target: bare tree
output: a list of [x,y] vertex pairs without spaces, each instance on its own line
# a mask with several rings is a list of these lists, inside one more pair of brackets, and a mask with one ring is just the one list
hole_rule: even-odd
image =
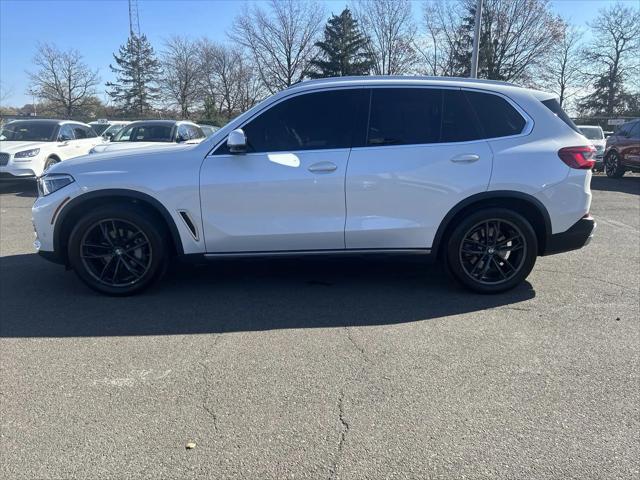
[[410,73],[415,65],[417,58],[414,42],[416,35],[416,27],[413,17],[410,0],[356,0],[354,11],[364,33],[369,37],[368,50],[374,62],[373,70],[376,75],[394,75]]
[[[616,114],[621,114],[628,109],[625,105],[629,99],[629,95],[625,90],[625,84],[630,82],[637,87],[637,77],[639,73],[640,55],[640,9],[628,7],[619,2],[608,8],[600,10],[597,22],[590,24],[593,33],[591,42],[585,51],[585,58],[592,67],[591,82],[595,91],[580,101],[580,107],[583,112],[589,114],[602,114],[610,116]],[[631,98],[636,104],[638,99]]]
[[558,95],[560,105],[566,107],[566,102],[578,93],[581,86],[581,81],[584,77],[583,67],[584,63],[581,47],[581,41],[583,34],[573,26],[564,24],[562,37],[553,48],[550,55],[549,60],[546,64],[543,73],[545,80],[545,85],[552,91]]
[[54,44],[44,43],[38,45],[38,50],[33,60],[36,72],[27,72],[30,79],[29,94],[35,95],[55,108],[57,113],[69,118],[76,114],[81,113],[84,108],[93,103],[93,98],[96,92],[95,87],[99,82],[98,70],[93,71],[85,64],[80,53],[76,50],[60,51]]
[[13,88],[9,87],[7,87],[4,83],[0,81],[0,107],[6,107],[5,103],[7,99],[13,95]]
[[[537,84],[540,70],[545,68],[552,50],[562,36],[563,24],[551,11],[548,0],[485,0],[483,6],[479,53],[479,77],[532,84]],[[448,1],[430,1],[425,5],[424,18],[427,29],[425,41],[431,50],[420,49],[429,69],[445,75],[469,76],[470,68],[476,0],[466,0]]]
[[159,84],[164,91],[164,97],[173,106],[179,107],[181,118],[189,118],[193,108],[199,100],[201,90],[200,85],[200,50],[197,42],[178,36],[174,36],[165,42],[165,49],[162,54],[161,59],[162,71]]
[[463,20],[461,13],[461,8],[452,8],[460,5],[449,2],[436,0],[424,2],[423,9],[423,22],[426,33],[415,40],[416,50],[423,66],[419,69],[430,75],[441,76],[451,76],[460,75],[458,61],[459,52],[462,41],[463,31],[461,27]]
[[218,44],[203,38],[199,43],[199,48],[201,52],[201,65],[202,95],[206,100],[208,107],[214,106],[216,115],[225,121],[253,106],[263,95],[264,90],[261,86],[259,76],[255,74],[256,68],[246,57],[244,53],[239,47]]
[[314,45],[323,22],[323,12],[317,3],[305,1],[287,0],[271,0],[267,11],[257,5],[245,6],[242,13],[235,19],[230,35],[231,39],[243,46],[250,52],[264,86],[272,93],[292,85],[303,79],[314,56],[316,49]]

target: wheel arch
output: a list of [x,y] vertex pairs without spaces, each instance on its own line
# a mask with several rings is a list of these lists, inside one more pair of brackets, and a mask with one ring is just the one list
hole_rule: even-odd
[[431,249],[432,254],[439,256],[444,252],[447,239],[457,224],[457,220],[471,212],[481,208],[497,207],[510,209],[524,216],[533,226],[538,242],[538,254],[542,254],[545,250],[548,237],[551,235],[552,229],[549,213],[541,201],[528,194],[514,191],[489,191],[473,195],[456,204],[445,216],[437,230]]
[[67,264],[67,242],[75,221],[85,212],[92,207],[102,205],[108,201],[138,205],[148,211],[164,224],[170,234],[171,243],[170,250],[173,254],[180,255],[184,253],[181,238],[174,220],[164,205],[153,197],[145,193],[133,190],[123,189],[106,189],[104,190],[94,191],[83,194],[69,201],[60,212],[56,220],[53,236],[54,251],[59,253],[61,259]]

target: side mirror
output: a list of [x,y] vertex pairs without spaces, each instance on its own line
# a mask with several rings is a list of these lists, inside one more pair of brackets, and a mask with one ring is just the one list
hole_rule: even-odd
[[232,131],[229,135],[227,139],[227,145],[231,154],[239,154],[246,153],[247,147],[247,141],[245,133],[242,129],[237,129]]
[[104,140],[109,141],[111,141],[114,136],[113,132],[110,132],[103,135]]

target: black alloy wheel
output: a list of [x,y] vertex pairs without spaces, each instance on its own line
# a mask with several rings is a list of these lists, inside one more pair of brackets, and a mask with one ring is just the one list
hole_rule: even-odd
[[151,268],[152,258],[152,251],[149,239],[141,229],[129,221],[113,218],[109,218],[97,222],[86,230],[80,245],[82,262],[88,273],[97,281],[109,287],[118,287],[131,286],[140,281]]
[[90,287],[97,291],[111,295],[130,295],[146,288],[163,275],[168,263],[168,250],[165,240],[169,234],[162,223],[152,213],[131,205],[121,204],[99,208],[81,218],[71,233],[68,244],[68,255],[69,263],[80,278]]
[[529,274],[535,263],[538,247],[536,235],[530,223],[521,215],[511,210],[499,208],[488,208],[471,214],[462,219],[450,235],[446,251],[448,269],[458,281],[470,289],[482,293],[496,293],[508,290],[521,283]]
[[623,176],[625,172],[624,168],[621,164],[619,156],[617,152],[613,151],[605,158],[604,165],[604,169],[607,176],[611,178],[619,178]]

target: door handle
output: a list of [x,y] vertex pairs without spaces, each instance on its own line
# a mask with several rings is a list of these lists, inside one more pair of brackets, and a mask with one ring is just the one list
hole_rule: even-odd
[[329,173],[334,171],[337,169],[337,165],[332,162],[324,161],[323,162],[319,162],[312,165],[308,167],[308,170],[313,173]]
[[476,154],[461,154],[451,158],[450,160],[455,163],[471,163],[476,161],[480,159],[480,156]]

